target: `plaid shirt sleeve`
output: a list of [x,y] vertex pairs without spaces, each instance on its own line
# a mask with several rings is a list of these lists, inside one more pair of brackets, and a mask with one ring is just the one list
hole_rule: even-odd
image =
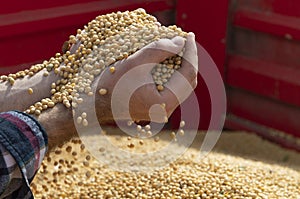
[[42,162],[46,152],[48,142],[46,133],[41,125],[32,117],[22,112],[16,111],[9,111],[11,112],[0,113],[0,198],[15,199],[28,199],[33,198],[33,196],[29,186]]

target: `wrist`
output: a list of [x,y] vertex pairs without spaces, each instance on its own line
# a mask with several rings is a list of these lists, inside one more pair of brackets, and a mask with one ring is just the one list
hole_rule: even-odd
[[67,108],[62,104],[57,104],[56,106],[43,112],[37,117],[36,118],[44,128],[47,134],[48,138],[48,146],[49,150],[50,150],[61,144],[68,141],[73,137],[77,135],[76,130],[74,123],[72,114],[72,110]]

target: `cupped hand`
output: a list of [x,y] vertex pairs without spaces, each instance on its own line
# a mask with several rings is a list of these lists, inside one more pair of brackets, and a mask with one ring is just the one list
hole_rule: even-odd
[[[112,74],[110,68],[105,69],[99,77],[93,81],[98,90],[103,88],[108,92],[104,95],[96,94],[96,107],[98,119],[102,122],[107,122],[117,120],[148,121],[159,122],[165,122],[166,120],[178,106],[181,103],[189,96],[197,84],[198,57],[194,33],[189,33],[186,39],[178,36],[172,39],[161,39],[151,43],[127,58],[118,62],[113,65],[115,70]],[[165,60],[165,59],[181,52],[185,47],[181,68],[177,70],[166,84],[164,90],[158,91],[153,79],[151,72],[155,65]]]

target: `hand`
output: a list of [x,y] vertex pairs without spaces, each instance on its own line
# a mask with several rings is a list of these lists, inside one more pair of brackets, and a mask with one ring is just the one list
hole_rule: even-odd
[[[166,115],[170,116],[177,106],[190,94],[197,84],[197,68],[198,62],[197,51],[195,41],[195,35],[189,34],[185,43],[185,52],[184,57],[187,59],[182,62],[182,66],[178,71],[184,78],[178,74],[174,73],[169,82],[165,85],[165,89],[159,93],[152,78],[151,71],[155,64],[160,62],[173,55],[181,51],[184,45],[184,38],[177,37],[171,40],[163,39],[152,43],[124,60],[118,62],[113,66],[117,69],[112,75],[107,68],[94,82],[97,89],[104,88],[108,90],[108,94],[101,96],[96,93],[96,108],[98,119],[102,122],[110,122],[116,120],[112,115],[111,102],[113,89],[119,85],[118,82],[122,83],[124,90],[120,90],[121,94],[129,91],[125,89],[131,87],[133,83],[140,81],[138,86],[142,86],[135,91],[131,97],[129,106],[130,116],[126,115],[121,112],[117,119],[128,120],[150,120],[149,113],[149,109],[152,105],[165,103]],[[46,110],[37,118],[48,133],[49,145],[50,150],[56,146],[76,135],[76,129],[72,117],[71,109],[67,109],[61,104],[57,104],[54,108]],[[124,103],[122,98],[115,99],[121,105],[126,105],[117,108],[128,109],[128,104]],[[162,122],[164,114],[159,115],[151,121]],[[181,93],[180,97],[178,100],[171,90],[177,94]],[[125,74],[123,81],[119,79]],[[88,107],[87,112],[93,107]],[[86,99],[92,99],[90,96]],[[146,82],[149,84],[142,85]],[[159,110],[155,112],[160,113]]]
[[[151,121],[158,122],[164,122],[167,116],[168,118],[179,104],[183,102],[191,93],[197,84],[197,69],[198,63],[197,50],[195,41],[195,37],[193,33],[189,33],[186,42],[184,38],[180,37],[176,37],[171,40],[167,39],[161,39],[148,45],[127,58],[114,64],[115,72],[111,73],[108,68],[94,81],[97,85],[97,91],[102,88],[108,91],[106,95],[96,95],[96,106],[98,119],[102,122],[107,122],[115,120]],[[156,63],[161,62],[167,58],[182,51],[185,45],[185,53],[181,68],[171,78],[165,85],[164,91],[158,91],[152,77],[151,72]],[[163,108],[165,104],[165,109]]]

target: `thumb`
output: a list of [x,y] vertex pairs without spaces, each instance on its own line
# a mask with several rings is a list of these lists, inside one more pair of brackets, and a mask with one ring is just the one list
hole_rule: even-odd
[[140,66],[138,65],[147,64],[159,63],[172,56],[179,53],[183,48],[185,44],[185,40],[183,37],[177,36],[171,39],[160,39],[157,41],[151,43],[141,49],[129,57],[127,60],[130,64],[131,67]]

